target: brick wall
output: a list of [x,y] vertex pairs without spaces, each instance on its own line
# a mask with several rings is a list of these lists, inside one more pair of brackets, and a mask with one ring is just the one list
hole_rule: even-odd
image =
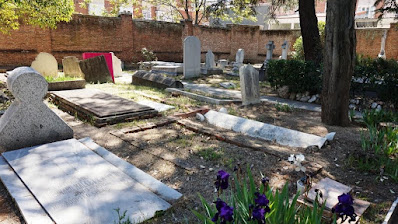
[[[265,44],[272,39],[276,46],[273,57],[277,59],[281,54],[281,44],[288,39],[291,51],[295,40],[300,34],[300,30],[259,30],[259,26],[230,25],[225,28],[213,28],[202,26],[190,26],[186,24],[151,21],[132,20],[130,15],[122,15],[118,17],[101,17],[75,14],[69,23],[59,23],[58,28],[54,30],[22,25],[19,30],[12,31],[10,35],[0,34],[0,67],[11,66],[30,65],[39,52],[45,52],[52,53],[60,64],[64,56],[76,56],[81,59],[82,52],[114,52],[124,63],[136,62],[142,60],[141,49],[145,47],[149,50],[154,51],[160,60],[182,62],[182,41],[190,32],[201,40],[202,61],[208,49],[212,50],[217,59],[225,59],[234,60],[236,51],[240,48],[245,49],[245,62],[254,63],[262,62],[266,54]],[[357,30],[357,53],[377,58],[379,52],[381,40],[384,30],[380,29],[364,30]],[[386,45],[386,52],[387,58],[398,59],[398,32],[393,25],[388,31]]]

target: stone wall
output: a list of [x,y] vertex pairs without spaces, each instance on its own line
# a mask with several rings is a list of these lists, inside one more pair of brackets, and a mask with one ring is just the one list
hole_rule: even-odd
[[[182,62],[182,41],[189,33],[197,36],[201,41],[202,60],[204,61],[206,51],[211,49],[215,55],[216,59],[225,59],[234,60],[236,51],[240,48],[245,49],[245,62],[256,63],[263,61],[266,55],[265,44],[272,39],[275,43],[274,58],[278,58],[281,53],[281,46],[284,40],[288,40],[291,50],[295,39],[300,35],[300,30],[260,30],[258,26],[236,25],[230,25],[225,28],[213,28],[202,26],[195,26],[178,23],[152,21],[132,20],[130,15],[122,15],[118,17],[105,17],[82,15],[75,14],[69,23],[59,23],[58,28],[54,30],[22,25],[20,29],[13,31],[9,34],[0,34],[0,67],[30,65],[39,52],[47,52],[53,54],[60,65],[63,57],[68,56],[75,56],[81,59],[83,52],[114,52],[116,56],[126,63],[136,62],[142,60],[141,49],[144,47],[155,52],[159,60]],[[357,52],[361,54],[376,57],[380,50],[381,36],[385,30],[379,29],[362,29],[357,31]],[[386,45],[386,52],[387,58],[398,59],[398,32],[393,25],[388,31]]]

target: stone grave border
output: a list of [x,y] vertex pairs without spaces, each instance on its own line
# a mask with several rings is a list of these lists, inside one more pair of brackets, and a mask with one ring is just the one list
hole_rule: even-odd
[[86,83],[87,82],[83,79],[79,80],[66,81],[54,82],[48,82],[48,91],[52,91],[67,90],[77,89],[81,89],[85,88]]

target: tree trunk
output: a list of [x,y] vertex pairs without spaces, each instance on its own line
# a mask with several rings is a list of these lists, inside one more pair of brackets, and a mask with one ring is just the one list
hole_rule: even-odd
[[322,62],[322,48],[319,34],[318,23],[315,10],[315,4],[314,0],[299,0],[299,7],[300,23],[301,31],[303,42],[304,55],[306,61],[313,61],[319,64]]
[[354,68],[356,47],[355,26],[354,18],[355,12],[356,0],[328,0],[327,5],[327,12],[325,33],[326,37],[325,45],[324,66],[322,97],[322,122],[331,125],[347,126],[349,123],[348,113],[349,95],[349,90]]

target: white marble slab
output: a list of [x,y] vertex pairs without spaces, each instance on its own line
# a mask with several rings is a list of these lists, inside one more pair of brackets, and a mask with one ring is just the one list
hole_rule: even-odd
[[52,224],[54,223],[45,211],[28,190],[15,173],[10,167],[1,155],[0,157],[0,177],[3,184],[4,184],[11,196],[15,201],[24,219],[27,224]]
[[228,129],[237,132],[249,135],[249,136],[259,138],[270,141],[275,141],[279,144],[284,145],[295,147],[303,147],[303,148],[314,145],[318,146],[320,148],[322,147],[327,139],[323,137],[318,136],[302,132],[281,127],[272,125],[227,114],[211,110],[205,114],[206,121],[211,124],[219,127]]
[[138,103],[142,105],[150,107],[158,111],[159,112],[167,111],[168,110],[173,109],[176,107],[165,104],[164,104],[149,100],[142,100],[137,102]]
[[133,223],[141,222],[153,216],[157,210],[166,210],[171,205],[163,200],[136,181],[92,151],[75,139],[52,143],[3,153],[3,156],[56,223],[60,224],[93,223],[113,223],[118,220],[114,209],[119,208],[122,212],[127,211],[127,215]]

